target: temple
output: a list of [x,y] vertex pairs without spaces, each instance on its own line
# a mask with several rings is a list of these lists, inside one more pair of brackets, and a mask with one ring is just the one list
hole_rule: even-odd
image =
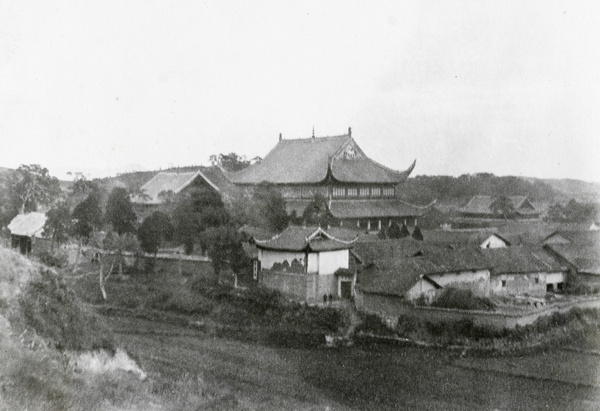
[[234,173],[227,173],[226,178],[249,195],[256,185],[265,182],[274,184],[280,191],[285,199],[288,213],[301,216],[306,207],[318,192],[328,200],[331,213],[345,227],[354,227],[373,231],[395,223],[410,225],[417,225],[417,221],[427,210],[429,206],[421,207],[410,204],[399,199],[400,186],[408,177],[415,166],[416,160],[404,171],[393,170],[374,161],[366,155],[353,139],[349,127],[347,135],[293,139],[283,139],[280,133],[278,143],[261,162]]

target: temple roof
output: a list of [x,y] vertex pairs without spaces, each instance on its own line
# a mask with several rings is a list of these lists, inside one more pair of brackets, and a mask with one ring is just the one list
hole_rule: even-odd
[[255,238],[255,243],[258,248],[263,249],[282,251],[313,251],[315,252],[341,250],[351,248],[356,238],[355,234],[341,229],[328,229],[327,232],[319,227],[306,227],[290,226],[281,233],[267,240],[260,240]]
[[286,140],[282,139],[267,155],[262,161],[237,172],[227,174],[227,178],[232,182],[238,184],[258,184],[262,182],[270,182],[276,184],[294,184],[317,183],[324,181],[330,171],[333,178],[341,182],[370,183],[400,183],[406,179],[414,167],[415,162],[405,171],[399,172],[386,167],[368,158],[349,134],[338,136]]

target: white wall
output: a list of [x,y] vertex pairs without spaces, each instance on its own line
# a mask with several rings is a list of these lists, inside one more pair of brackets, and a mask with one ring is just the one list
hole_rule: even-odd
[[[338,268],[349,268],[349,250],[339,250],[308,254],[308,273],[317,273],[320,275],[334,274]],[[258,249],[258,258],[261,263],[262,268],[267,269],[271,269],[274,263],[282,263],[287,260],[290,265],[294,259],[298,259],[303,265],[305,256],[304,252],[296,252],[268,250]]]
[[261,267],[265,269],[271,269],[274,263],[282,263],[287,260],[290,265],[294,259],[298,259],[303,265],[304,263],[305,254],[302,252],[296,252],[278,251],[258,249],[258,258],[261,263]]
[[504,248],[506,247],[506,243],[502,239],[495,235],[491,235],[490,237],[483,242],[480,246],[482,248]]
[[[489,289],[490,274],[489,270],[479,270],[474,272],[470,271],[466,272],[449,273],[429,275],[428,277],[443,287],[450,287],[470,289],[475,293],[481,295],[489,295]],[[413,286],[409,289],[405,296],[407,299],[412,300],[417,298],[423,294],[430,299],[434,295],[436,288],[428,281],[421,279]]]
[[[319,268],[318,273],[322,275],[325,274],[332,274],[340,268],[349,268],[349,250],[345,249],[346,250],[340,250],[324,252],[319,252]],[[310,263],[310,256],[309,261]]]

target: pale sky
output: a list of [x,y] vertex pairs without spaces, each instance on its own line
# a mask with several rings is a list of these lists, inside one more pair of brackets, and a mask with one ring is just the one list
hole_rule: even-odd
[[600,2],[590,1],[347,1],[63,1],[0,1],[0,166],[15,168],[20,164],[40,163],[61,179],[67,171],[82,171],[93,177],[131,170],[207,164],[210,154],[235,152],[251,157],[264,156],[276,143],[280,132],[287,138],[316,136],[344,134],[351,125],[354,139],[370,157],[392,168],[403,170],[416,158],[415,175],[486,173],[600,181]]

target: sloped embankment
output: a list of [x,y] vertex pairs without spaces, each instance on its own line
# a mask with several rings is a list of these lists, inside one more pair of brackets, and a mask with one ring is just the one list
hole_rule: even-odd
[[[137,377],[143,372],[131,362],[123,351],[117,350],[110,330],[103,320],[80,302],[57,272],[35,263],[10,250],[0,248],[0,409],[27,409],[31,410],[64,409],[104,409],[123,405],[124,400],[130,403],[143,403],[148,394],[147,389]],[[126,363],[130,370],[138,374],[127,373],[119,370],[118,361]],[[119,385],[124,387],[130,394],[118,400]],[[86,367],[90,362],[90,358],[101,358],[103,361],[91,361],[93,367]]]

